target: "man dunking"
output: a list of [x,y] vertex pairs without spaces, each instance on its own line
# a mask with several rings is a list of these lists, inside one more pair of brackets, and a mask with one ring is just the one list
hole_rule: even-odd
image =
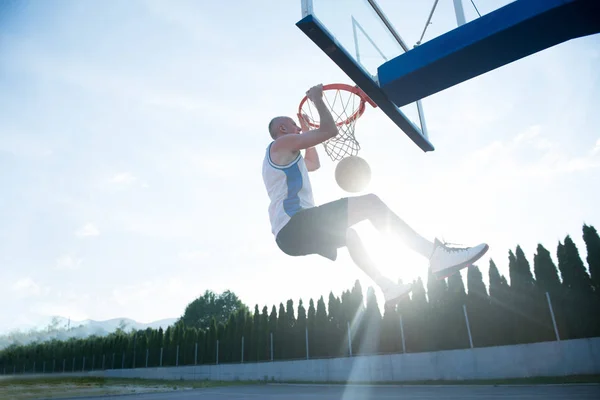
[[[375,194],[369,194],[343,198],[318,206],[314,204],[311,184],[308,173],[321,167],[315,146],[336,136],[338,132],[333,118],[323,100],[323,85],[317,85],[307,90],[307,97],[315,106],[319,114],[320,127],[311,131],[303,117],[299,115],[301,129],[292,118],[283,116],[273,118],[267,127],[273,140],[268,146],[262,168],[263,179],[270,199],[269,216],[273,234],[279,248],[286,254],[293,256],[317,254],[334,261],[337,257],[337,248],[346,247],[355,264],[369,276],[382,290],[386,303],[394,303],[410,293],[412,284],[397,284],[382,275],[369,257],[357,233],[351,226],[368,219],[379,232],[395,232],[410,248],[428,259],[432,274],[440,280],[472,264],[486,253],[489,246],[485,243],[466,248],[450,248],[436,239],[432,243],[418,234],[399,217]],[[305,150],[304,158],[300,150]]]

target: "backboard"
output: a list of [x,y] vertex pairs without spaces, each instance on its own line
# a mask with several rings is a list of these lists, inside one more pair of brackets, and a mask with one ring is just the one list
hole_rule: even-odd
[[[600,32],[600,0],[496,0],[492,2],[457,0],[343,0],[301,0],[302,19],[295,23],[319,48],[345,72],[410,139],[424,151],[434,150],[428,134],[422,100],[426,97],[515,61],[566,41]],[[433,14],[444,6],[441,31],[439,14]],[[404,36],[393,26],[401,23]],[[480,3],[486,8],[481,13],[475,3]],[[469,5],[470,19],[465,15]],[[385,12],[378,1],[386,5]]]
[[374,0],[301,0],[302,18],[296,25],[320,47],[377,105],[382,111],[424,151],[433,151],[434,147],[429,140],[423,107],[420,100],[400,108],[392,102],[378,84],[377,70],[380,65],[407,51],[408,47]]

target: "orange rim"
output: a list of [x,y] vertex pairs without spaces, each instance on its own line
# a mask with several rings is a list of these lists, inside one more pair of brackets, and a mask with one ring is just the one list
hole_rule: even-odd
[[[323,86],[323,91],[337,90],[342,91],[347,91],[352,93],[360,98],[360,103],[356,109],[349,117],[344,120],[336,122],[337,126],[347,125],[351,123],[362,116],[366,108],[366,103],[370,104],[374,109],[378,106],[373,102],[363,90],[358,87],[340,83],[335,83],[333,84],[328,84]],[[308,100],[307,96],[305,94],[299,105],[298,112],[298,116],[302,115],[302,109],[304,105]],[[314,128],[318,128],[320,125],[308,120],[309,125]]]

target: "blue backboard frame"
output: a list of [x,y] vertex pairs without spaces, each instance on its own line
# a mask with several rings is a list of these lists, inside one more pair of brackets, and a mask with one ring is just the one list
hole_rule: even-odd
[[318,19],[315,15],[309,14],[295,24],[300,29],[333,61],[342,69],[355,84],[363,90],[392,121],[421,149],[426,152],[435,150],[434,147],[427,137],[423,135],[422,131],[395,105],[368,72],[359,64],[352,57]]

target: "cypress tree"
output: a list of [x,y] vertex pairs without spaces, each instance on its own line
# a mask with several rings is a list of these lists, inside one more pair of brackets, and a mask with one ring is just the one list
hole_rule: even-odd
[[[301,358],[306,357],[306,336],[307,318],[306,311],[304,307],[302,299],[299,299],[298,309],[297,314],[298,315],[295,327],[296,335],[297,339],[297,350],[296,357]],[[309,347],[309,351],[311,350]]]
[[268,340],[269,354],[269,360],[271,356],[271,344],[273,348],[273,359],[279,359],[279,354],[277,350],[277,344],[280,339],[277,333],[277,309],[274,303],[272,308],[271,306],[271,313],[269,316],[269,336]]
[[261,316],[258,305],[256,303],[254,311],[252,333],[252,352],[248,360],[256,362],[260,360],[261,351],[262,347],[262,341],[263,339],[261,329]]
[[309,306],[307,314],[307,322],[309,338],[309,346],[311,358],[318,357],[319,355],[319,351],[317,347],[317,339],[318,333],[316,323],[316,309],[314,304],[314,300],[311,298],[309,301]]
[[259,340],[260,346],[260,360],[270,360],[270,339],[269,320],[268,307],[265,305],[262,310],[260,324],[260,336]]
[[448,277],[448,291],[446,303],[444,307],[446,311],[439,320],[446,325],[443,349],[457,349],[469,347],[469,341],[468,332],[464,315],[463,307],[466,303],[467,296],[461,272],[458,272]]
[[367,294],[365,311],[364,315],[363,334],[360,352],[362,354],[370,355],[379,353],[380,349],[381,331],[381,324],[382,316],[377,301],[373,287],[369,286],[367,289]]
[[550,253],[543,245],[538,244],[536,253],[534,256],[534,265],[535,281],[538,288],[544,292],[548,291],[550,294],[554,294],[559,291],[561,284],[557,268],[551,257]]
[[586,258],[591,277],[592,285],[597,293],[600,293],[600,236],[594,227],[586,224],[583,224],[583,239],[586,246],[587,257]]
[[286,328],[287,324],[287,317],[283,303],[280,302],[278,311],[277,328],[277,334],[278,340],[275,341],[275,346],[278,357],[277,359],[281,360],[285,360],[289,356],[289,352],[287,349],[289,343],[289,339]]
[[490,285],[489,289],[491,306],[491,313],[494,317],[492,324],[493,328],[492,331],[495,332],[493,344],[495,346],[507,345],[516,343],[511,325],[511,305],[509,301],[510,297],[510,288],[505,277],[499,273],[494,261],[490,258],[489,265],[489,279]]
[[559,267],[563,280],[563,286],[567,288],[570,292],[575,291],[582,294],[588,294],[593,292],[591,279],[580,257],[579,252],[575,244],[569,235],[567,235],[564,240],[564,244],[559,243],[557,254],[559,262]]
[[598,335],[597,325],[596,305],[594,291],[591,279],[581,259],[577,248],[571,237],[567,235],[564,240],[564,244],[559,242],[557,250],[558,262],[558,267],[561,272],[565,297],[564,304],[569,311],[567,317],[569,330],[569,338],[581,338],[590,337]]
[[516,253],[511,260],[509,255],[509,268],[511,268],[511,305],[513,320],[513,328],[517,343],[530,343],[538,341],[545,336],[545,331],[547,327],[546,318],[540,318],[540,313],[543,309],[544,299],[541,294],[535,290],[535,284],[530,265],[521,247],[517,245]]
[[343,356],[347,348],[340,346],[340,341],[343,341],[343,335],[345,331],[345,327],[342,324],[342,305],[340,299],[335,296],[331,291],[328,298],[328,308],[329,328],[330,330],[327,335],[329,340],[328,346],[331,352],[330,354],[332,357]]
[[483,281],[483,276],[478,266],[474,265],[467,268],[467,288],[468,292],[466,302],[466,304],[474,347],[487,347],[493,345],[494,334],[492,324],[494,317],[491,313],[491,305],[487,289]]
[[287,343],[288,359],[293,359],[298,357],[299,337],[296,332],[296,321],[294,308],[294,304],[292,299],[288,299],[286,303],[286,316],[285,327],[286,331]]
[[327,334],[329,330],[328,323],[328,317],[323,296],[321,296],[317,302],[317,307],[315,317],[315,329],[316,333],[315,348],[315,357],[327,357],[329,354],[329,349],[327,348],[328,340]]

